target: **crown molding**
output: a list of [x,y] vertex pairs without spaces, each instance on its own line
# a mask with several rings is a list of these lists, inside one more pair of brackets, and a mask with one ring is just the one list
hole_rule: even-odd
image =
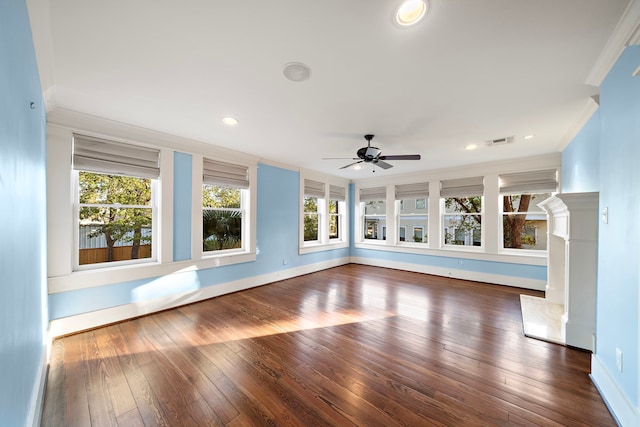
[[627,46],[631,45],[640,44],[640,0],[631,0],[604,48],[591,70],[585,81],[587,84],[599,87],[604,79]]
[[556,147],[559,152],[562,152],[566,147],[570,143],[598,109],[599,107],[599,95],[594,95],[587,100],[577,121],[570,126],[562,137],[558,146]]

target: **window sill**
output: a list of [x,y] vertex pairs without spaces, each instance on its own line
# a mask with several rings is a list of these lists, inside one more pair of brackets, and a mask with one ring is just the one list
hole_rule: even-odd
[[349,247],[348,242],[342,241],[331,241],[327,244],[317,243],[308,243],[307,245],[299,247],[299,254],[305,254],[317,252],[326,251]]
[[163,276],[188,271],[194,271],[253,261],[256,261],[256,254],[248,252],[238,252],[208,257],[198,260],[191,260],[163,263],[153,262],[141,264],[140,263],[73,272],[69,275],[48,277],[48,286],[49,294],[65,292],[114,284]]

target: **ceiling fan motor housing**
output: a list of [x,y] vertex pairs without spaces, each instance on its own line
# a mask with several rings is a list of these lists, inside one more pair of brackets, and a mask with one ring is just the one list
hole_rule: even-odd
[[357,156],[367,162],[373,161],[379,157],[381,153],[381,150],[376,147],[375,147],[367,146],[369,147],[364,147],[360,148],[357,152]]

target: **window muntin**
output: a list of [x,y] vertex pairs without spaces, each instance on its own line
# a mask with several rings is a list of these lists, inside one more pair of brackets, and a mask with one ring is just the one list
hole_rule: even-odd
[[548,225],[546,212],[542,208],[538,207],[539,203],[551,196],[551,193],[537,193],[533,194],[515,194],[501,195],[502,203],[502,233],[503,239],[502,246],[504,249],[535,250],[541,250],[543,251],[547,249],[547,229]]
[[367,200],[369,201],[362,202],[364,215],[363,216],[363,239],[368,240],[386,240],[386,200]]
[[304,242],[317,241],[320,239],[319,233],[320,219],[320,215],[318,211],[318,198],[311,196],[304,196],[304,234],[303,238]]
[[79,170],[76,175],[78,192],[77,204],[78,208],[77,223],[78,237],[77,266],[81,266],[152,261],[155,257],[153,247],[155,242],[153,225],[155,216],[154,191],[154,179],[101,173]]
[[443,238],[445,245],[466,246],[482,246],[482,196],[472,196],[468,197],[448,197],[443,199],[444,208],[443,219]]
[[[399,242],[421,243],[425,244],[428,243],[427,235],[424,230],[428,230],[427,198],[409,198],[400,200],[399,207],[398,223],[399,237]],[[412,235],[406,236],[406,230],[412,230]],[[423,231],[418,235],[413,231],[418,229]]]
[[248,190],[221,185],[203,184],[202,189],[202,200],[203,242],[202,247],[203,253],[216,253],[221,251],[242,249],[245,213],[243,202],[246,196],[242,194]]

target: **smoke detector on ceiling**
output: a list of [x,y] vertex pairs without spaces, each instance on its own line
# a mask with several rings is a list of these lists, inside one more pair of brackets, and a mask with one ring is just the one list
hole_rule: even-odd
[[507,136],[509,137],[505,137],[486,141],[487,146],[495,146],[509,144],[514,142],[515,140],[515,136]]

